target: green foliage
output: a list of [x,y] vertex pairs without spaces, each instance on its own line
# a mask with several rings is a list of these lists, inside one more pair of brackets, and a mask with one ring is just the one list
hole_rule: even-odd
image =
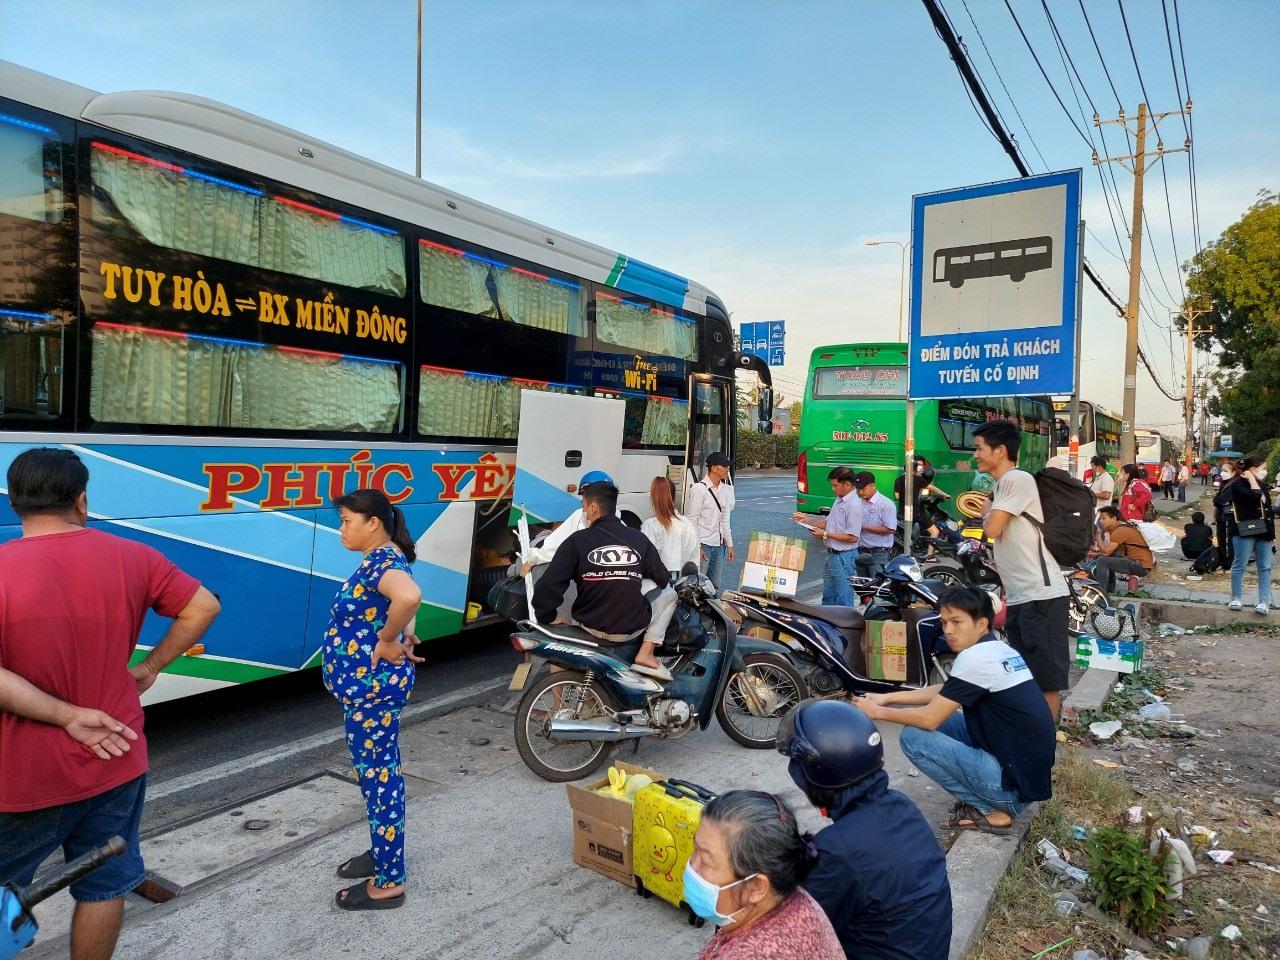
[[1271,438],[1259,442],[1250,452],[1251,455],[1258,456],[1265,459],[1269,458],[1280,444],[1280,438]]
[[1239,449],[1249,449],[1271,435],[1280,413],[1280,195],[1265,190],[1244,215],[1191,261],[1187,281],[1190,302],[1207,301],[1213,311],[1196,321],[1207,326],[1207,334],[1197,338],[1202,347],[1215,340],[1223,347],[1219,361],[1225,372],[1217,381],[1218,394],[1210,406],[1226,418]]
[[1115,913],[1126,925],[1141,936],[1151,936],[1158,932],[1168,914],[1167,886],[1160,858],[1149,853],[1143,837],[1132,835],[1118,827],[1103,827],[1096,831],[1088,846],[1088,869],[1099,908]]
[[758,464],[762,467],[795,468],[797,459],[797,444],[798,434],[794,431],[782,434],[763,434],[747,430],[739,430],[736,445],[736,468],[753,468]]
[[1272,449],[1267,459],[1268,475],[1270,477],[1280,476],[1280,446],[1280,442],[1276,447]]
[[802,412],[802,401],[795,401],[790,404],[789,410],[790,416],[790,430],[797,433],[799,430]]

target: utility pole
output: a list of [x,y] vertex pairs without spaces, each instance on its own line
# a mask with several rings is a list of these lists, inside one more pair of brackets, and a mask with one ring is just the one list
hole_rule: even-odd
[[[1132,211],[1129,297],[1126,307],[1126,340],[1124,373],[1123,430],[1121,438],[1121,457],[1123,463],[1136,463],[1135,431],[1136,421],[1136,391],[1140,297],[1143,194],[1143,180],[1148,168],[1168,153],[1189,150],[1189,137],[1182,148],[1167,150],[1159,138],[1158,123],[1161,119],[1189,112],[1191,103],[1189,99],[1183,110],[1149,114],[1146,102],[1140,103],[1135,125],[1121,112],[1118,118],[1103,120],[1095,113],[1094,120],[1095,127],[1111,124],[1123,125],[1136,138],[1135,154],[1103,158],[1093,155],[1093,164],[1118,163],[1134,175],[1133,207]],[[1157,136],[1157,147],[1148,160],[1146,144],[1149,121]]]
[[420,179],[422,175],[422,53],[423,31],[423,0],[418,0],[417,7],[417,49],[416,72],[416,122],[415,129],[416,133],[415,152],[415,177]]
[[1186,378],[1184,412],[1185,422],[1184,458],[1188,459],[1195,453],[1192,439],[1194,424],[1195,392],[1194,387],[1194,362],[1195,348],[1194,339],[1197,334],[1208,332],[1206,327],[1196,328],[1195,323],[1196,318],[1212,312],[1212,308],[1202,301],[1197,305],[1188,300],[1184,303],[1182,313],[1174,312],[1170,316],[1183,318],[1186,324]]

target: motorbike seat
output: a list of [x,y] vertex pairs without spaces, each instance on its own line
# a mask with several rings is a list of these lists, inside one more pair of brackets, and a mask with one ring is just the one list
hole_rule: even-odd
[[551,625],[539,625],[538,631],[549,638],[553,637],[571,643],[590,644],[590,649],[597,649],[625,662],[632,662],[642,643],[642,638],[619,643],[603,640],[576,625],[566,624],[553,624]]
[[776,598],[775,602],[780,606],[798,614],[822,620],[841,628],[860,628],[863,623],[863,616],[856,608],[840,606],[822,606],[808,604],[785,598]]
[[926,578],[920,582],[921,586],[927,589],[937,598],[948,589],[949,585],[940,579]]

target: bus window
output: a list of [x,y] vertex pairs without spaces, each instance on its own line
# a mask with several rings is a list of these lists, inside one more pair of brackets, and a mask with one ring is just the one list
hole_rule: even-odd
[[68,203],[64,190],[64,162],[69,166],[72,160],[60,136],[33,111],[18,116],[0,108],[0,416],[7,420],[35,419],[44,422],[63,416],[64,353],[73,353],[70,328],[75,316],[76,250],[73,218],[67,216]]
[[695,321],[681,314],[640,299],[620,297],[599,292],[593,298],[596,335],[599,340],[620,347],[683,360],[696,360],[698,355],[697,328]]
[[431,436],[515,441],[519,433],[520,392],[529,389],[557,393],[580,394],[586,391],[573,385],[506,377],[497,375],[421,365],[419,373],[418,412],[418,433]]
[[101,227],[123,237],[139,237],[158,246],[402,298],[407,288],[403,237],[395,230],[258,188],[244,174],[236,181],[208,173],[209,164],[191,160],[190,165],[154,157],[95,140],[90,147],[90,170],[93,186],[92,219]]
[[687,436],[689,415],[689,403],[680,399],[604,389],[595,389],[595,396],[622,399],[625,403],[623,446],[628,449],[655,447],[683,448]]
[[423,239],[419,243],[419,270],[422,302],[477,316],[493,318],[571,336],[584,336],[580,285],[495,260],[481,253]]
[[732,384],[721,381],[696,380],[694,384],[694,395],[692,403],[691,448],[691,458],[688,465],[694,481],[704,476],[706,456],[715,451],[728,452],[729,407],[725,397],[726,389],[732,389]]
[[854,367],[816,367],[813,372],[812,395],[815,399],[854,397],[878,397],[900,399],[906,396],[906,366],[858,366]]
[[261,343],[101,322],[93,325],[90,415],[100,423],[176,425],[189,427],[355,432],[385,434],[399,430],[402,395],[401,365],[393,361],[274,346]]

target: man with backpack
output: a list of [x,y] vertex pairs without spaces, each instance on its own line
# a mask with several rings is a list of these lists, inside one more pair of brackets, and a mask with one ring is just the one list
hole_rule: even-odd
[[[974,430],[976,469],[991,476],[996,484],[984,528],[986,536],[994,540],[994,557],[1006,595],[1006,633],[1010,645],[1022,655],[1044,697],[1055,722],[1060,714],[1062,691],[1068,688],[1070,653],[1068,635],[1069,587],[1044,538],[1045,515],[1036,478],[1016,466],[1021,437],[1019,425],[1004,419],[990,421]],[[1074,480],[1084,492],[1083,551],[1088,549],[1092,517],[1089,490]],[[1046,470],[1044,474],[1062,474],[1065,480],[1073,480],[1062,471]]]

